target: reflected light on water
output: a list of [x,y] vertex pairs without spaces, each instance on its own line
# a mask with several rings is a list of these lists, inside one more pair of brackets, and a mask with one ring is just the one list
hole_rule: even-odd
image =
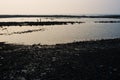
[[[5,27],[3,27],[8,29],[6,30],[1,30],[0,28],[0,34],[5,33],[6,33],[6,34],[6,35],[0,35],[0,42],[16,43],[19,44],[26,44],[30,45],[35,44],[47,44],[49,45],[54,44],[67,43],[77,41],[94,40],[98,39],[102,39],[119,38],[120,36],[120,26],[119,28],[120,23],[112,23],[104,24],[106,23],[101,24],[97,24],[92,22],[96,20],[94,19],[75,19],[72,21],[82,21],[82,20],[87,22],[88,23],[79,24],[69,25],[71,24],[67,25],[62,25],[46,26],[21,26],[23,27],[15,26]],[[16,32],[18,32],[21,34],[17,34],[7,35],[8,34],[13,33]],[[38,31],[38,29],[43,29],[45,30]],[[30,32],[30,30],[32,31],[33,29],[33,32]],[[65,19],[68,20],[72,20],[70,19]],[[23,32],[24,32],[24,34],[22,33],[19,32]],[[28,33],[26,32],[29,31]]]

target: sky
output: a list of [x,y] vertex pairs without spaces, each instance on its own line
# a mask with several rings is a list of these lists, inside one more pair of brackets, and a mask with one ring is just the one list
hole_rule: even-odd
[[0,14],[35,14],[39,15],[44,14],[120,14],[120,0],[0,0]]

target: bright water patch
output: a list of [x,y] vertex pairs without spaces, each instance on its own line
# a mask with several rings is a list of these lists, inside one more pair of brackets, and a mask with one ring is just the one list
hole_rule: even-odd
[[[8,26],[0,28],[0,42],[16,43],[19,44],[26,44],[30,45],[35,44],[49,44],[47,45],[55,44],[68,43],[76,41],[94,40],[99,39],[107,39],[116,38],[120,38],[120,23],[104,23],[100,24],[98,23],[94,23],[94,21],[105,20],[103,21],[115,20],[119,20],[117,19],[113,19],[95,18],[41,18],[41,22],[42,21],[79,21],[86,22],[81,24],[77,24],[71,25],[72,24],[67,25],[63,25],[45,26],[21,26],[23,27],[17,26]],[[7,19],[3,18],[5,19],[0,19],[0,22],[9,21],[14,21],[18,22],[27,21],[36,21],[40,19],[40,18],[5,18]]]

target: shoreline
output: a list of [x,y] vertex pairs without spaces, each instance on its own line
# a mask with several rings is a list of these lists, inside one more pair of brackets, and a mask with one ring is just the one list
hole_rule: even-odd
[[0,18],[11,18],[24,17],[50,17],[63,18],[118,18],[119,19],[120,18],[120,14],[116,15],[118,14],[109,15],[111,14],[107,15],[102,15],[104,14],[100,15],[0,15]]
[[0,42],[0,79],[3,80],[82,80],[98,80],[96,79],[104,80],[108,80],[113,79],[111,80],[119,79],[120,74],[119,69],[120,71],[120,63],[119,65],[120,57],[120,39],[110,39],[106,40],[86,41],[70,43],[65,44],[47,45],[39,45],[41,44],[29,46],[30,45],[21,45],[11,44],[7,44],[3,42]]

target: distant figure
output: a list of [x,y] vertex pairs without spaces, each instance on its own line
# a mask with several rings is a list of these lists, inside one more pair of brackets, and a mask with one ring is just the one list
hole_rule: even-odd
[[38,21],[36,22],[41,22],[41,18],[36,20]]
[[41,19],[40,17],[40,21],[41,23]]
[[39,22],[38,18],[37,21],[38,22]]

